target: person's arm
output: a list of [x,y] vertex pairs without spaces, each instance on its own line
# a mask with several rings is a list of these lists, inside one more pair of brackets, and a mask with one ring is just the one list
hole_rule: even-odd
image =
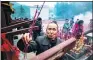
[[34,41],[29,41],[28,43],[28,47],[27,44],[24,43],[22,39],[18,41],[17,46],[21,51],[29,53],[30,52],[38,50],[37,49],[37,43]]
[[37,43],[31,39],[33,38],[29,36],[29,33],[25,33],[22,38],[22,39],[19,40],[17,44],[17,46],[21,51],[25,52],[29,52],[37,50]]

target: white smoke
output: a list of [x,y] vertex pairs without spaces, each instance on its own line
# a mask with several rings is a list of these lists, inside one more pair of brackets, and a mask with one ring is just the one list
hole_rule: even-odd
[[90,19],[92,19],[92,12],[88,12],[90,11],[86,12],[85,14],[80,14],[74,17],[74,21],[75,23],[77,19],[82,20],[84,21],[83,27],[84,25],[84,31],[87,31],[88,27],[89,27]]
[[90,20],[91,18],[92,20],[92,12],[89,11],[84,14],[81,14],[77,15],[74,17],[74,21],[77,21],[75,20],[79,19],[84,21],[84,24],[89,24]]

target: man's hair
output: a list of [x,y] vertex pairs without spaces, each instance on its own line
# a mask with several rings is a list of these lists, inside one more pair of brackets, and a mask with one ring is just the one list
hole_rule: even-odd
[[57,29],[58,27],[57,21],[53,21],[48,24],[48,25],[52,23],[56,24],[57,25]]
[[37,18],[38,21],[42,21],[42,18],[40,17]]

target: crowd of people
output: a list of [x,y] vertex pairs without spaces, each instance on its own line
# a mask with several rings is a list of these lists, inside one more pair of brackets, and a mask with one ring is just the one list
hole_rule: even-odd
[[76,19],[78,20],[74,23],[73,17],[71,20],[67,19],[66,19],[64,24],[62,28],[62,34],[61,38],[65,40],[69,39],[70,37],[75,36],[75,34],[83,33],[83,27],[84,29],[83,25],[84,21],[82,20]]

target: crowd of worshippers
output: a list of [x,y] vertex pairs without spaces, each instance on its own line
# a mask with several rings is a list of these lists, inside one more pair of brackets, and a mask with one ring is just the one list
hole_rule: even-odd
[[83,32],[83,27],[84,29],[83,25],[84,21],[82,20],[77,19],[77,20],[74,24],[74,19],[72,18],[71,20],[67,19],[66,18],[64,25],[63,23],[62,32],[62,38],[64,38],[66,40],[73,36],[75,36],[77,34],[82,34]]

